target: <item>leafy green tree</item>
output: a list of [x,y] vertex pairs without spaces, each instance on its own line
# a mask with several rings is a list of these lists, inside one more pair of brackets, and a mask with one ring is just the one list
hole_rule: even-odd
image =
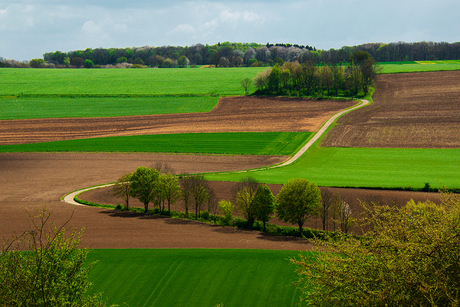
[[186,68],[189,63],[189,59],[185,56],[184,55],[180,57],[179,57],[178,61],[178,65],[181,67]]
[[63,61],[63,62],[66,68],[67,66],[67,69],[70,65],[70,58],[69,57],[65,57]]
[[127,173],[119,178],[118,178],[113,188],[113,192],[115,196],[122,198],[125,203],[125,207],[127,211],[129,208],[129,200],[131,188],[131,181],[132,173]]
[[75,229],[70,236],[66,234],[65,227],[70,219],[59,227],[49,221],[51,214],[44,207],[35,217],[27,212],[31,220],[32,229],[14,238],[3,246],[0,253],[0,306],[108,306],[99,300],[99,295],[89,296],[85,294],[89,289],[91,284],[88,279],[89,271],[95,263],[87,264],[86,259],[90,249],[78,249],[83,231],[77,233]]
[[221,200],[218,204],[219,211],[223,214],[225,221],[225,222],[227,225],[231,225],[232,223],[233,218],[234,206],[230,201]]
[[150,168],[144,167],[138,167],[131,177],[131,188],[130,195],[136,198],[144,204],[144,213],[148,212],[149,203],[155,199],[157,191],[156,187],[160,174],[158,170]]
[[308,180],[301,178],[289,180],[283,187],[277,196],[277,204],[276,213],[279,219],[293,224],[297,224],[299,228],[299,234],[303,236],[303,226],[307,219],[312,216],[318,215],[321,207],[321,192],[314,182],[309,182]]
[[254,207],[253,201],[257,190],[260,183],[254,178],[249,176],[242,179],[232,188],[232,192],[235,205],[238,210],[247,220],[247,226],[250,230],[254,221],[255,216]]
[[248,91],[250,86],[252,85],[253,81],[249,78],[245,78],[245,79],[241,81],[241,84],[245,91],[245,95],[248,95]]
[[275,64],[272,68],[270,73],[268,77],[268,86],[269,92],[273,94],[277,94],[279,93],[279,89],[281,77],[281,71],[282,73],[280,66],[277,64]]
[[37,59],[33,59],[29,61],[29,67],[34,68],[38,68],[42,67],[44,63],[46,63],[44,59],[36,58]]
[[171,204],[175,204],[178,199],[180,199],[181,195],[181,189],[178,178],[170,173],[166,174],[164,174],[160,175],[160,179],[163,183],[162,188],[163,186],[163,193],[168,204],[168,212],[170,215],[170,208]]
[[255,219],[263,222],[263,231],[266,232],[266,224],[270,219],[273,214],[274,214],[276,205],[276,200],[269,187],[265,185],[260,185],[257,189],[253,200],[254,214]]
[[306,301],[309,306],[459,306],[460,270],[460,203],[457,197],[445,194],[443,202],[438,205],[429,201],[417,203],[411,200],[403,207],[380,205],[371,206],[362,203],[368,216],[359,224],[369,230],[363,237],[350,236],[345,234],[328,241],[317,241],[319,253],[310,253],[291,260],[298,266],[297,271],[299,275],[298,284],[303,290],[302,300]]
[[76,67],[76,68],[80,68],[85,62],[85,60],[83,58],[79,57],[73,57],[71,60],[70,64]]
[[86,59],[84,62],[83,66],[86,68],[92,68],[94,65],[93,61],[89,59]]

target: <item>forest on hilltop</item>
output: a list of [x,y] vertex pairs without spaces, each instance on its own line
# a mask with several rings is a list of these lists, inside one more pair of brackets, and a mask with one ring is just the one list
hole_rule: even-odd
[[[213,45],[196,44],[191,46],[166,46],[154,47],[150,46],[119,48],[99,48],[64,52],[58,51],[45,53],[42,59],[33,59],[30,67],[86,67],[127,64],[154,67],[186,67],[190,65],[213,65],[217,67],[262,66],[281,64],[288,61],[303,63],[310,61],[317,64],[329,64],[348,63],[352,53],[358,51],[366,51],[378,62],[420,61],[433,60],[453,60],[460,59],[460,42],[453,43],[441,42],[422,42],[410,43],[402,42],[383,44],[385,43],[371,43],[354,46],[345,46],[339,49],[319,50],[308,45],[276,44],[238,43],[224,42]],[[19,62],[0,58],[0,67],[28,67],[30,62]]]

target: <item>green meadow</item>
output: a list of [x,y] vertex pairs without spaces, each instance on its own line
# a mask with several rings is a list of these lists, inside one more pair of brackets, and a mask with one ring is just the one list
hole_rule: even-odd
[[398,62],[382,62],[378,63],[382,69],[381,73],[386,74],[400,73],[419,72],[442,71],[460,70],[460,60],[447,60],[445,61],[422,61]]
[[225,96],[244,95],[244,90],[239,82],[246,78],[252,78],[266,68],[220,68],[216,69],[208,68],[133,69],[27,69],[1,68],[0,73],[0,96],[7,96],[58,97],[129,97],[156,96]]
[[348,187],[401,188],[422,188],[427,181],[433,187],[441,187],[456,188],[460,187],[460,149],[404,149],[382,148],[333,148],[315,146],[294,163],[288,166],[270,169],[255,170],[245,173],[230,173],[210,174],[206,176],[209,180],[232,181],[237,181],[243,177],[250,175],[265,183],[283,184],[292,178],[301,177],[313,181],[320,186]]
[[91,252],[88,256],[89,261],[99,260],[90,273],[90,279],[95,285],[89,294],[103,292],[104,298],[121,306],[162,306],[213,307],[221,303],[226,307],[254,306],[269,307],[295,306],[300,300],[300,292],[292,283],[296,278],[295,267],[287,259],[298,256],[298,251],[215,249],[112,249],[108,250],[98,249]]
[[14,145],[0,145],[0,152],[144,152],[218,154],[241,155],[291,155],[298,150],[313,133],[307,132],[245,132],[241,133],[202,133],[168,134],[110,137],[72,140]]
[[19,119],[46,118],[83,117],[104,117],[159,114],[209,112],[215,107],[218,102],[218,97],[204,96],[200,97],[126,97],[122,98],[118,97],[78,97],[74,98],[64,97],[47,98],[27,97],[13,98],[15,97],[0,98],[0,120]]

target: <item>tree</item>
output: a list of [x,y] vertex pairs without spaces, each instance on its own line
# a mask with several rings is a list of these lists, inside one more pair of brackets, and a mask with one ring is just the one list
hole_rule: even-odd
[[58,227],[53,223],[49,222],[51,214],[44,208],[34,217],[28,212],[31,222],[32,229],[19,236],[15,237],[4,245],[0,253],[0,301],[2,306],[107,306],[95,295],[90,297],[85,294],[91,285],[88,279],[89,272],[95,263],[87,264],[86,259],[90,249],[78,249],[83,231],[82,229],[78,234],[75,229],[70,236],[66,234],[65,227],[71,219],[68,219],[62,226]]
[[232,223],[234,209],[234,205],[230,201],[221,200],[218,204],[219,211],[223,214],[225,223],[228,225],[231,225]]
[[266,222],[268,222],[275,211],[275,205],[276,200],[269,187],[265,185],[260,185],[257,189],[254,198],[253,202],[254,210],[254,216],[256,220],[263,222],[263,231],[266,232]]
[[181,197],[184,203],[186,218],[188,218],[188,212],[192,195],[192,186],[193,188],[191,177],[187,175],[183,175],[179,180],[179,181],[181,188],[182,194],[181,192]]
[[129,208],[129,200],[131,188],[131,181],[132,173],[127,173],[119,178],[118,178],[113,188],[113,192],[115,196],[122,198],[125,203],[125,207],[127,211]]
[[190,178],[191,181],[190,186],[191,190],[191,194],[194,200],[195,206],[195,218],[198,218],[200,214],[202,204],[206,202],[209,196],[208,189],[208,185],[207,181],[204,177],[203,175],[197,174],[195,175],[191,175]]
[[190,61],[189,60],[186,56],[182,55],[184,56],[179,57],[178,61],[178,65],[181,67],[186,68]]
[[83,58],[79,57],[73,57],[71,60],[71,65],[75,66],[77,68],[82,67],[85,62],[85,60]]
[[162,187],[164,188],[163,193],[168,204],[168,213],[170,216],[170,208],[171,204],[175,204],[177,200],[181,197],[181,188],[179,184],[179,179],[175,176],[170,173],[166,174],[162,174],[160,177],[160,181],[164,182],[163,183]]
[[42,66],[46,63],[44,59],[36,58],[37,59],[33,59],[29,61],[29,67],[33,68],[37,68],[44,67]]
[[299,276],[298,283],[303,289],[303,299],[310,306],[458,306],[460,302],[458,291],[460,287],[460,205],[459,199],[445,193],[443,202],[438,205],[429,201],[416,203],[411,200],[403,207],[383,205],[377,205],[370,208],[369,204],[361,203],[368,215],[359,223],[362,227],[371,228],[363,237],[350,236],[345,234],[324,242],[316,241],[322,253],[309,253],[291,261],[299,266],[297,270]]
[[157,192],[156,187],[157,179],[158,181],[160,173],[158,170],[145,167],[138,167],[131,177],[131,188],[130,195],[138,199],[144,204],[144,213],[148,213],[148,206],[150,202],[154,200]]
[[92,68],[94,65],[93,61],[89,59],[86,59],[84,62],[83,66],[86,68]]
[[319,189],[314,182],[309,182],[308,180],[301,178],[289,180],[287,184],[285,184],[277,196],[277,204],[276,213],[279,219],[293,224],[297,224],[299,228],[299,234],[303,236],[303,225],[310,216],[318,215],[321,205],[321,194]]
[[248,95],[248,90],[251,85],[252,85],[253,81],[249,78],[245,78],[245,79],[241,81],[241,84],[245,91],[245,95]]
[[253,202],[259,183],[255,178],[249,176],[240,180],[236,185],[232,187],[232,191],[234,202],[238,210],[247,220],[247,227],[250,229],[252,226],[254,219],[254,207]]

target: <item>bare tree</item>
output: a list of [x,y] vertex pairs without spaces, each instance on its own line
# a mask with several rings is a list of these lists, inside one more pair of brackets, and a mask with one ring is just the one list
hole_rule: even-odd
[[115,196],[122,198],[125,203],[125,207],[127,211],[129,208],[129,201],[131,188],[130,184],[132,173],[126,173],[118,179],[113,187],[113,192]]

